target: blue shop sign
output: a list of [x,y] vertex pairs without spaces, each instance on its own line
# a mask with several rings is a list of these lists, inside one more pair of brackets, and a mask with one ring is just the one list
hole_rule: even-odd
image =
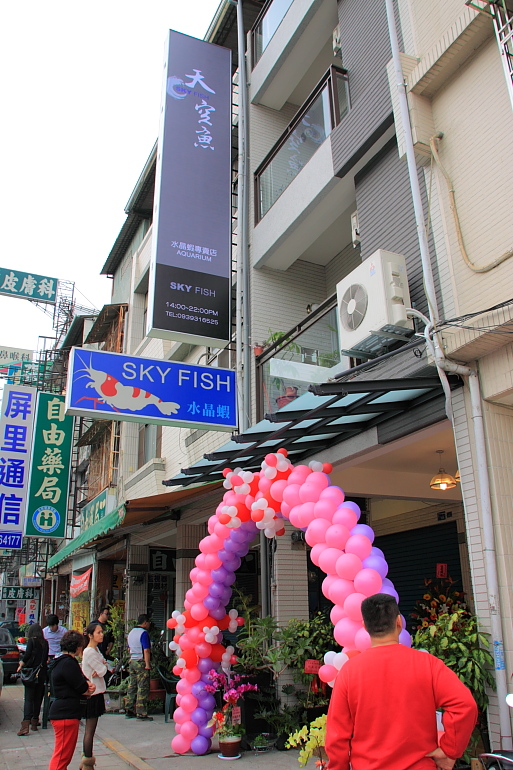
[[236,392],[236,377],[234,371],[223,369],[101,351],[73,348],[70,355],[66,399],[66,414],[96,419],[105,419],[171,426],[209,429],[219,431],[231,431],[237,427]]

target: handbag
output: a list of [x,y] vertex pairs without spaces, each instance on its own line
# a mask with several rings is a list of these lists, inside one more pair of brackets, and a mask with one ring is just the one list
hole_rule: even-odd
[[31,667],[22,667],[20,671],[20,677],[23,684],[37,684],[39,672],[42,666],[42,662],[40,665],[35,668]]

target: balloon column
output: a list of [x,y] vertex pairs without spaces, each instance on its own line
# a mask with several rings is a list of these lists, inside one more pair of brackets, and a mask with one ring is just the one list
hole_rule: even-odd
[[[373,546],[374,533],[368,525],[358,523],[360,509],[355,503],[346,501],[342,489],[331,485],[328,475],[332,469],[331,464],[314,461],[307,465],[292,466],[284,448],[265,456],[259,472],[225,469],[225,494],[215,513],[208,521],[208,535],[199,542],[200,552],[190,573],[192,587],[186,594],[183,612],[175,610],[167,623],[176,633],[170,647],[178,656],[174,671],[178,675],[176,709],[173,716],[177,733],[172,742],[173,751],[182,754],[190,750],[197,754],[205,754],[210,748],[213,728],[208,725],[215,706],[214,697],[204,688],[210,684],[209,672],[236,662],[233,648],[221,645],[223,630],[233,632],[244,623],[235,609],[226,614],[236,571],[259,529],[269,538],[285,534],[284,518],[305,532],[306,542],[312,547],[311,560],[327,574],[322,586],[323,594],[335,604],[331,612],[335,639],[343,648],[342,653],[328,652],[319,673],[321,679],[332,684],[339,669],[348,659],[370,646],[370,639],[362,624],[361,603],[368,596],[380,592],[399,598],[392,584],[387,578],[388,567],[381,550]],[[400,640],[404,644],[412,644],[408,631],[402,630]]]

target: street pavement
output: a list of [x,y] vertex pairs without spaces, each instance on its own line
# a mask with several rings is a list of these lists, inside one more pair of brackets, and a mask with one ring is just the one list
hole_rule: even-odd
[[[245,752],[240,760],[218,760],[216,749],[206,756],[182,755],[173,754],[170,743],[175,733],[172,722],[165,723],[163,715],[156,715],[152,723],[125,719],[123,714],[106,714],[100,718],[95,738],[94,754],[97,758],[96,770],[127,770],[131,767],[137,770],[213,770],[213,763],[220,770],[226,766],[239,770],[246,766],[254,770],[299,770],[298,751],[259,753]],[[0,770],[47,770],[53,749],[54,736],[50,723],[47,730],[40,729],[24,737],[16,735],[22,720],[23,696],[23,684],[5,684],[0,699]],[[80,762],[83,729],[81,725],[77,747],[69,770],[78,770]]]

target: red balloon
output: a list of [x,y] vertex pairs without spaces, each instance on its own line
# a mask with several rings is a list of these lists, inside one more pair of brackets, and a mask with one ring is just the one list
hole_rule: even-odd
[[177,626],[177,622],[175,618],[171,618],[167,620],[167,624],[166,624],[169,629],[172,629],[176,627]]
[[212,650],[210,655],[211,659],[215,662],[219,662],[222,660],[222,656],[225,651],[224,645],[218,643],[213,645],[212,646]]
[[196,666],[199,660],[198,655],[195,650],[191,649],[187,649],[182,651],[181,656],[184,661],[185,661],[188,668],[192,668]]
[[239,626],[243,626],[245,622],[244,618],[243,617],[239,617],[235,620],[237,620],[237,625]]

